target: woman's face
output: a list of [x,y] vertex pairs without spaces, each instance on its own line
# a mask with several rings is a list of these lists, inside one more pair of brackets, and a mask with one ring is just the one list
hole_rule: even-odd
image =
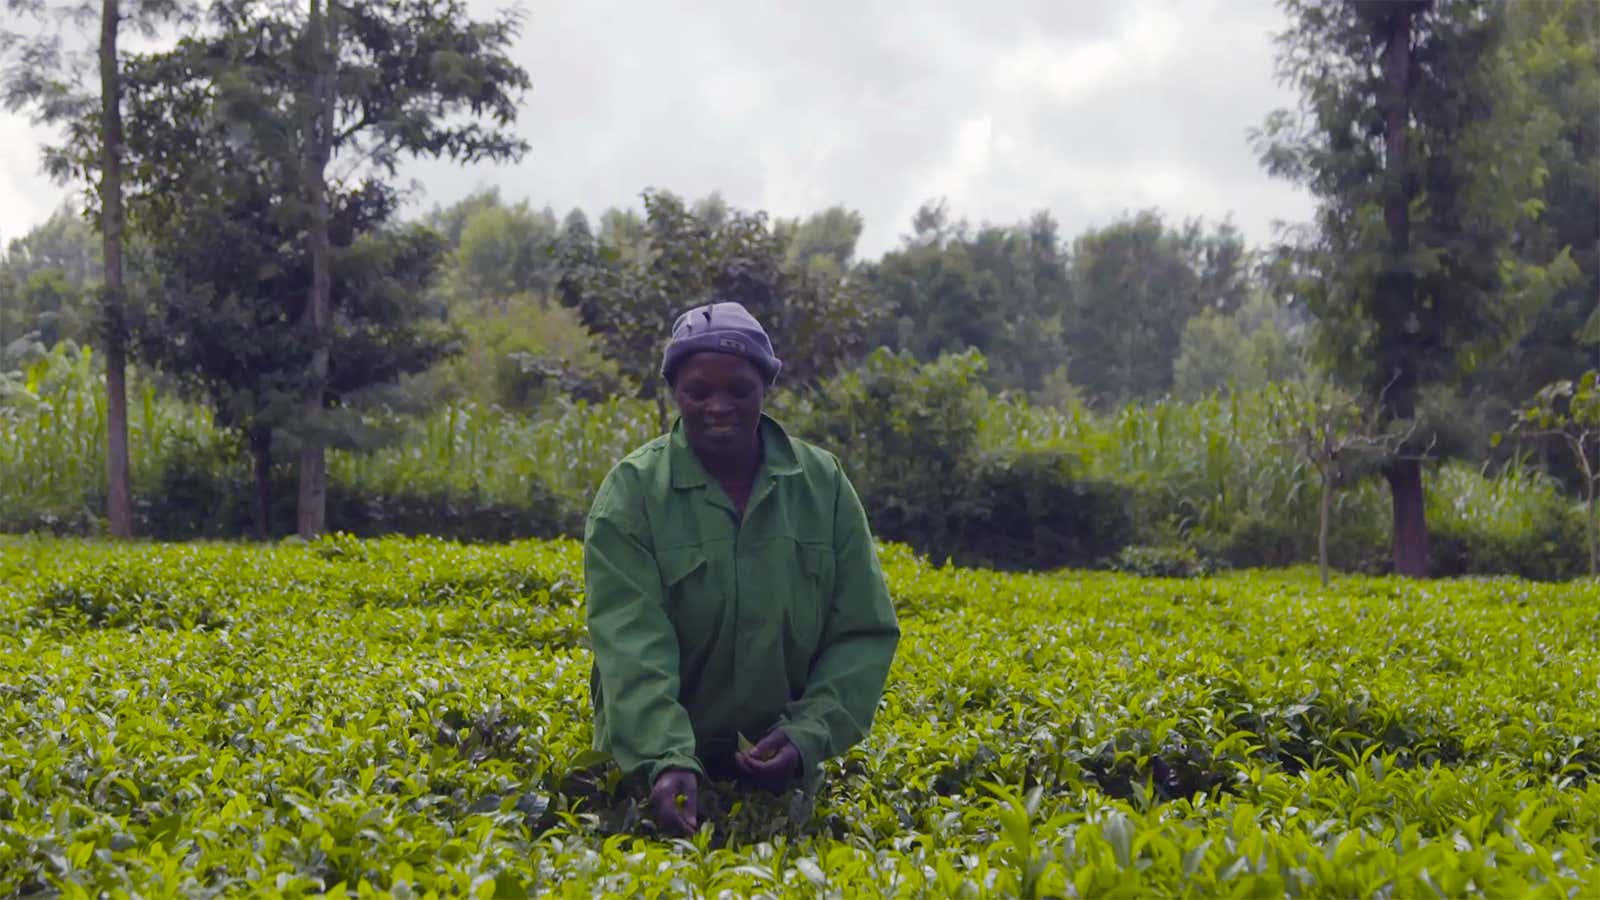
[[693,354],[679,364],[673,390],[690,446],[703,456],[733,457],[755,450],[765,387],[760,371],[748,359],[730,354],[708,351]]

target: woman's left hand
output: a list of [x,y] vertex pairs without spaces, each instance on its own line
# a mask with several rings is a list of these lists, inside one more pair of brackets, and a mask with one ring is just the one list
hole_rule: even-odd
[[745,774],[757,780],[774,784],[783,784],[796,775],[800,765],[800,755],[798,750],[783,731],[774,729],[747,751],[736,753],[734,759],[736,766]]

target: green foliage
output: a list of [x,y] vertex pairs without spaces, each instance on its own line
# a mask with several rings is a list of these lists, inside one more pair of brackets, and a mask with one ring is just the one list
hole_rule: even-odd
[[920,364],[909,354],[880,349],[870,354],[859,369],[847,372],[819,386],[814,397],[792,412],[778,408],[794,432],[836,453],[865,502],[876,533],[927,549],[950,545],[955,538],[955,523],[972,499],[967,487],[973,477],[976,460],[977,423],[986,395],[978,380],[985,363],[977,352],[943,356],[933,363]]
[[840,206],[835,206],[802,220],[779,221],[774,224],[774,229],[786,233],[789,262],[820,273],[830,273],[836,276],[848,272],[853,263],[857,244],[864,229],[864,221],[860,213]]
[[561,398],[531,416],[497,408],[472,405],[448,405],[420,419],[404,419],[377,424],[399,426],[401,434],[381,447],[362,452],[335,453],[329,457],[330,481],[367,496],[382,497],[416,491],[479,496],[498,504],[520,504],[539,494],[544,485],[556,492],[559,506],[566,512],[586,512],[604,476],[619,459],[655,435],[655,412],[647,404],[630,398],[614,397],[598,402]]
[[552,293],[559,277],[555,243],[559,227],[552,212],[534,213],[524,201],[511,207],[497,203],[480,207],[467,214],[462,224],[451,267],[448,289],[454,301],[460,304],[477,304],[503,309],[517,296],[547,297]]
[[584,325],[599,337],[606,356],[637,386],[640,396],[657,397],[662,409],[661,427],[667,426],[660,369],[662,351],[677,316],[690,307],[717,299],[740,301],[763,323],[785,363],[782,376],[786,383],[808,384],[830,373],[857,351],[869,313],[862,290],[842,272],[808,266],[788,259],[792,228],[769,226],[765,214],[728,210],[724,203],[696,211],[669,193],[648,192],[644,195],[645,221],[641,224],[622,217],[627,226],[592,240],[585,223],[574,221],[562,238],[564,258],[561,294],[563,303],[576,308]]
[[1582,479],[1585,500],[1591,576],[1600,572],[1600,370],[1590,369],[1575,382],[1567,379],[1544,386],[1526,407],[1517,412],[1516,429],[1523,435],[1535,438],[1557,438],[1565,444]]
[[[836,451],[862,494],[877,533],[917,542],[926,553],[1005,568],[1113,565],[1121,546],[1191,547],[1207,565],[1250,567],[1291,565],[1316,560],[1320,471],[1268,425],[1287,412],[1281,392],[1217,394],[1194,403],[1131,405],[1111,413],[1032,406],[1016,396],[993,398],[981,387],[982,358],[970,353],[926,364],[882,350],[864,368],[826,381],[819,392],[776,392],[771,411],[796,434]],[[368,405],[348,412],[350,431],[377,437],[329,456],[331,516],[340,527],[365,533],[408,532],[465,537],[573,532],[610,466],[656,433],[656,412],[647,401],[615,397],[596,402],[560,396],[532,411],[453,401],[417,414]],[[0,382],[0,530],[93,533],[104,482],[102,420],[95,404],[102,382],[90,359],[64,347],[28,377]],[[135,502],[149,529],[170,536],[237,536],[248,493],[243,448],[199,409],[136,379],[133,412]],[[1448,524],[1452,507],[1483,496],[1530,512],[1504,525],[1445,525],[1477,545],[1469,571],[1486,574],[1493,566],[1539,578],[1558,578],[1582,565],[1581,543],[1560,543],[1572,512],[1545,481],[1492,470],[1428,469],[1433,516]],[[1388,572],[1388,501],[1365,465],[1341,466],[1330,510],[1330,564],[1341,571]],[[292,520],[283,497],[271,520],[277,534]],[[289,474],[275,465],[269,477],[282,480]],[[1545,537],[1526,542],[1517,529]]]
[[[1591,369],[1576,380],[1562,380],[1546,385],[1537,392],[1528,406],[1518,411],[1518,425],[1524,429],[1535,432],[1570,432],[1575,435],[1600,433],[1600,370]],[[1581,441],[1580,446],[1594,441]]]
[[[1519,336],[1535,310],[1577,274],[1569,256],[1558,248],[1525,256],[1516,238],[1544,208],[1539,197],[1550,171],[1540,157],[1560,126],[1543,105],[1534,101],[1505,34],[1506,5],[1483,2],[1439,4],[1329,4],[1285,0],[1291,23],[1280,35],[1279,75],[1298,89],[1302,99],[1298,111],[1279,110],[1269,118],[1257,144],[1268,172],[1308,186],[1319,200],[1315,231],[1301,235],[1295,291],[1318,318],[1318,344],[1328,362],[1378,396],[1382,391],[1399,417],[1408,419],[1415,387],[1468,372]],[[1410,65],[1399,88],[1386,68],[1386,43],[1402,32],[1408,36]],[[1404,134],[1392,134],[1392,118],[1410,123]]]
[[1054,218],[1042,211],[1026,222],[1008,227],[986,225],[972,234],[965,222],[951,223],[943,203],[923,206],[904,245],[863,269],[883,310],[867,346],[885,346],[905,351],[925,360],[970,349],[983,353],[990,362],[985,380],[994,388],[1038,389],[1049,371],[1059,365],[1066,350],[1061,338],[1068,297],[1067,255]]
[[1540,163],[1549,171],[1539,196],[1540,218],[1518,229],[1522,255],[1537,259],[1567,249],[1579,275],[1557,289],[1535,315],[1527,331],[1508,352],[1484,367],[1471,381],[1480,401],[1491,406],[1494,419],[1501,419],[1545,384],[1573,377],[1593,366],[1600,337],[1600,245],[1595,240],[1595,222],[1600,219],[1600,132],[1593,124],[1600,119],[1600,9],[1585,0],[1559,0],[1555,2],[1510,4],[1506,9],[1511,61],[1528,87],[1528,103],[1554,130],[1540,150]]
[[[654,412],[638,402],[615,398],[594,403],[562,397],[532,416],[492,407],[448,404],[417,419],[375,409],[350,413],[350,430],[387,436],[376,446],[330,453],[330,518],[340,527],[364,533],[429,533],[486,539],[576,532],[578,520],[611,464],[654,434]],[[98,499],[104,495],[103,378],[90,351],[63,344],[14,383],[0,378],[0,530],[93,533],[99,528]],[[241,440],[216,424],[207,411],[136,380],[129,412],[136,510],[147,532],[165,537],[235,537],[243,533],[252,492]],[[275,511],[270,518],[275,532],[293,521],[289,473],[276,465],[271,471]]]
[[468,312],[452,318],[464,333],[462,353],[434,370],[434,377],[448,387],[451,396],[482,405],[497,405],[509,410],[533,412],[564,397],[599,402],[620,392],[622,386],[615,365],[600,355],[597,339],[581,325],[574,310],[518,297],[503,311]]
[[[376,492],[359,484],[333,483],[328,490],[327,513],[330,529],[364,537],[392,535],[433,536],[462,541],[503,541],[531,537],[556,537],[581,533],[581,520],[575,505],[556,494],[542,479],[529,482],[524,497],[494,498],[475,488],[462,489],[437,481]],[[251,481],[239,467],[222,465],[214,460],[190,456],[180,451],[169,456],[155,489],[138,499],[136,510],[139,532],[158,540],[226,539],[249,532],[252,528]],[[295,497],[293,473],[279,468],[270,483],[273,504],[268,520],[278,525],[270,537],[284,537],[294,519]]]
[[[983,445],[988,449],[1058,447],[1080,456],[1087,480],[1113,483],[1132,492],[1138,543],[1154,545],[1190,544],[1203,556],[1242,566],[1277,566],[1316,559],[1319,477],[1318,470],[1277,439],[1268,424],[1283,414],[1284,397],[1272,391],[1217,393],[1193,404],[1166,400],[1150,404],[1131,404],[1104,415],[1074,407],[1064,411],[1033,407],[1013,401],[988,405],[981,427]],[[1388,536],[1382,499],[1363,484],[1340,494],[1332,505],[1332,564],[1343,569],[1383,571],[1382,545]]]
[[[0,531],[31,531],[83,534],[99,531],[106,487],[104,374],[94,351],[66,341],[30,365],[14,383],[0,377]],[[129,426],[133,484],[139,494],[154,489],[167,456],[181,446],[209,447],[226,441],[207,412],[186,406],[148,381],[136,378],[130,387]]]
[[1211,568],[1192,547],[1180,544],[1163,546],[1131,545],[1120,549],[1111,567],[1117,571],[1143,577],[1180,578],[1196,578],[1210,573]]
[[1135,538],[1131,493],[1126,487],[1107,481],[1090,481],[1081,458],[1062,447],[1013,450],[981,454],[962,488],[966,500],[952,517],[955,538],[953,558],[962,565],[982,565],[1000,569],[1044,570],[1072,566],[1098,566]]
[[100,243],[82,216],[65,206],[56,210],[51,217],[22,236],[11,239],[0,259],[0,368],[4,367],[7,348],[28,337],[48,347],[67,340],[86,345],[97,338],[97,288],[101,280]]
[[1043,568],[1093,564],[1116,551],[1132,531],[1126,490],[1086,478],[1080,459],[1060,447],[981,450],[979,424],[989,400],[979,381],[986,361],[975,351],[946,355],[931,363],[919,364],[910,354],[878,349],[859,368],[822,384],[814,395],[793,403],[791,428],[837,453],[866,505],[875,532],[930,553],[948,554],[960,563],[979,563],[1006,568]]
[[[1156,211],[1145,211],[1107,227],[1082,234],[1073,243],[1071,298],[1066,337],[1070,378],[1101,406],[1116,406],[1133,399],[1156,399],[1173,387],[1185,327],[1192,317],[1207,311],[1226,317],[1242,305],[1248,290],[1248,262],[1240,234],[1225,224],[1207,236],[1196,221],[1178,229],[1170,228]],[[1211,382],[1204,390],[1222,386]]]
[[1585,518],[1580,505],[1562,494],[1557,484],[1534,468],[1513,464],[1489,480],[1473,467],[1450,462],[1432,477],[1428,513],[1434,541],[1434,556],[1441,574],[1513,574],[1531,578],[1552,579],[1575,578],[1585,572],[1583,555],[1575,550],[1585,544]]
[[590,753],[580,547],[571,541],[488,547],[339,536],[273,547],[134,545],[7,539],[0,547],[0,752],[0,893],[522,895],[551,893],[773,896],[1585,896],[1600,885],[1600,705],[1593,703],[1600,590],[1591,583],[1547,587],[1504,578],[1431,585],[1353,578],[1326,592],[1308,571],[1160,581],[1118,575],[1026,576],[927,566],[897,546],[880,550],[905,635],[869,739],[828,766],[814,804],[710,786],[706,826],[688,841],[653,840],[639,821],[641,798],[614,791]]
[[1182,399],[1193,401],[1221,388],[1245,391],[1260,390],[1270,384],[1303,378],[1307,372],[1295,324],[1266,294],[1256,294],[1243,306],[1228,315],[1209,308],[1190,318],[1184,325],[1174,366],[1173,394]]

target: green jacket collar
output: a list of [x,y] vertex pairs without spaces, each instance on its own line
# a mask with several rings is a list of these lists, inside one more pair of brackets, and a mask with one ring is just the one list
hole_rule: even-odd
[[[758,481],[764,476],[785,476],[800,474],[801,468],[791,440],[781,425],[769,415],[763,413],[759,427],[762,441],[763,457],[757,476]],[[708,476],[692,448],[688,445],[681,418],[675,421],[667,446],[673,488],[690,488],[707,484]]]

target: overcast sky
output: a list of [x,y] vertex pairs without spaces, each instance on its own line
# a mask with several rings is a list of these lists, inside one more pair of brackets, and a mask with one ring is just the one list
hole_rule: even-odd
[[[1306,219],[1311,203],[1300,189],[1264,176],[1247,136],[1271,109],[1295,101],[1274,79],[1272,33],[1283,27],[1284,15],[1268,0],[866,0],[791,2],[736,0],[697,3],[530,0],[515,55],[533,78],[517,126],[533,147],[518,164],[459,167],[440,162],[413,163],[402,172],[420,188],[419,210],[450,202],[475,189],[498,185],[503,197],[564,211],[637,205],[641,190],[661,187],[695,199],[718,189],[732,205],[793,217],[838,203],[860,211],[867,222],[861,252],[872,257],[897,244],[921,202],[944,196],[955,214],[976,222],[1016,222],[1043,208],[1055,214],[1067,237],[1142,208],[1215,221],[1230,216],[1253,244],[1271,239],[1273,221]],[[39,174],[39,132],[22,116],[0,113],[0,239],[11,239],[40,221],[69,193]],[[505,4],[472,2],[481,14]]]

